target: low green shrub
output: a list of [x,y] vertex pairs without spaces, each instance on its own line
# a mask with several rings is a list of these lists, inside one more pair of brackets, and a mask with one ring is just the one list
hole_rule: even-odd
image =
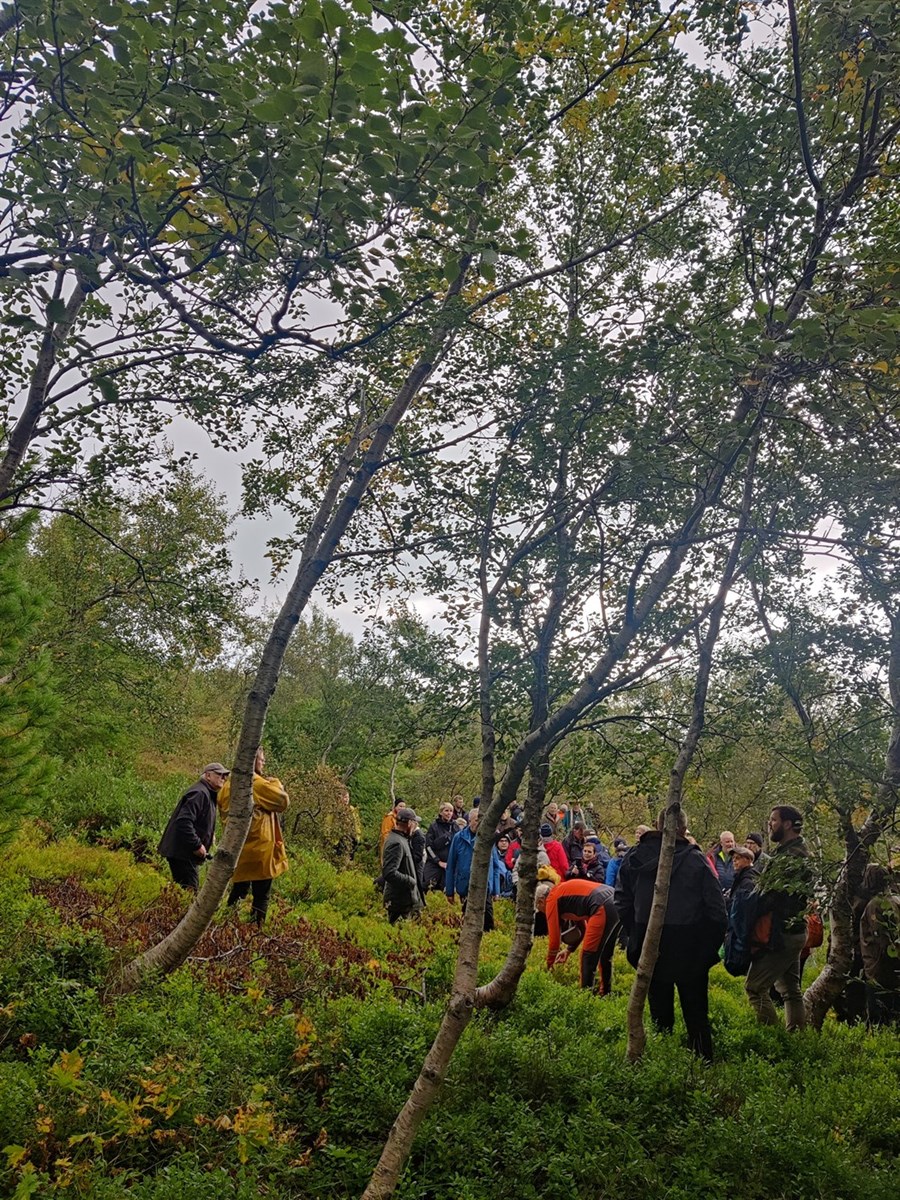
[[[110,965],[128,937],[154,937],[175,922],[186,900],[153,867],[136,865],[130,855],[65,840],[15,852],[0,871],[0,1144],[8,1148],[0,1188],[14,1195],[129,1200],[205,1197],[348,1200],[359,1195],[442,1019],[455,965],[459,912],[433,895],[421,920],[390,927],[370,880],[359,872],[339,873],[307,851],[295,852],[263,934],[223,912],[184,968],[125,997],[106,993]],[[544,969],[545,942],[534,947],[514,1002],[500,1013],[478,1012],[460,1041],[439,1101],[424,1122],[397,1194],[400,1200],[544,1200],[549,1196],[585,1195],[600,1200],[638,1192],[644,1200],[822,1200],[893,1200],[900,1184],[900,1037],[827,1023],[823,1033],[788,1034],[757,1025],[743,994],[743,983],[716,967],[711,976],[711,1014],[719,1059],[710,1069],[687,1052],[680,1018],[669,1038],[650,1032],[645,1057],[636,1067],[625,1062],[625,1019],[632,971],[617,951],[610,999],[579,990],[575,958],[551,974]],[[499,929],[485,938],[480,973],[485,980],[502,964],[510,940],[511,905],[497,904]]]

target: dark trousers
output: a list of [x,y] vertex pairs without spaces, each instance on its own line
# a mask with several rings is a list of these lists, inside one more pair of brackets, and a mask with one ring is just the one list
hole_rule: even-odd
[[418,915],[420,909],[412,903],[395,905],[389,903],[386,909],[389,922],[392,925],[399,920],[404,919]]
[[245,881],[233,884],[227,902],[230,907],[245,898],[252,888],[252,898],[251,917],[261,926],[266,915],[272,883],[272,878],[263,880]]
[[649,988],[648,999],[651,1017],[658,1031],[669,1033],[674,1029],[674,993],[677,988],[690,1048],[694,1053],[708,1061],[712,1061],[712,1038],[708,1015],[708,968],[679,974],[674,980],[670,977],[659,979],[654,975]]
[[194,859],[168,858],[167,861],[171,869],[173,880],[178,886],[195,891],[199,888],[199,870],[200,860]]
[[[484,924],[483,928],[485,933],[491,931],[495,928],[492,897],[489,893],[486,898]],[[465,916],[467,903],[467,896],[461,898],[461,905],[463,916]]]

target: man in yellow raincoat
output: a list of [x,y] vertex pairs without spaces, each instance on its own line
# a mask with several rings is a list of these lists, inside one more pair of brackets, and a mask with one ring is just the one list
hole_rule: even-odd
[[[247,837],[232,878],[232,887],[228,899],[228,905],[235,905],[252,890],[252,903],[251,916],[261,926],[266,914],[273,879],[286,871],[288,864],[279,817],[289,806],[289,798],[279,779],[263,775],[265,760],[264,750],[260,747],[255,758],[252,791],[254,809]],[[230,797],[230,777],[218,793],[217,802],[223,821],[227,820]]]

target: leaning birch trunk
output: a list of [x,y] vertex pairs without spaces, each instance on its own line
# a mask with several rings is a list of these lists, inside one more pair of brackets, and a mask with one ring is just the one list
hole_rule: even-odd
[[900,789],[900,615],[888,613],[891,623],[891,636],[888,677],[893,721],[882,775],[873,807],[858,834],[847,840],[847,855],[842,873],[841,888],[831,910],[831,938],[826,966],[803,995],[807,1022],[812,1028],[821,1029],[828,1012],[846,984],[855,947],[851,897],[858,894],[860,881],[870,848],[895,817]]
[[627,1058],[636,1063],[642,1056],[647,1041],[643,1013],[659,950],[666,914],[685,775],[699,743],[705,720],[705,708],[715,646],[718,638],[725,604],[737,573],[751,511],[759,440],[758,432],[751,448],[745,477],[740,518],[718,591],[711,609],[707,631],[700,648],[690,724],[670,775],[662,840],[650,916],[627,1009]]
[[549,757],[544,756],[531,767],[528,794],[522,828],[523,840],[518,869],[515,928],[510,948],[503,965],[494,979],[476,990],[475,999],[476,1008],[500,1009],[511,1003],[526,965],[533,941],[534,927],[534,898],[537,881],[537,848],[541,815],[543,810],[549,771]]
[[362,1196],[362,1200],[387,1200],[394,1192],[420,1126],[431,1107],[444,1081],[454,1051],[474,1012],[478,964],[482,936],[490,860],[493,844],[492,832],[505,806],[504,794],[501,790],[482,815],[475,843],[465,917],[461,931],[457,963],[449,1002],[437,1034],[406,1102],[392,1126],[378,1162]]
[[[365,427],[363,412],[356,431],[334,472],[307,535],[294,581],[269,635],[246,705],[233,767],[230,812],[223,838],[201,889],[177,927],[160,942],[127,965],[117,984],[122,990],[134,987],[147,973],[170,973],[185,961],[208,926],[225,893],[249,831],[252,814],[252,768],[257,747],[261,742],[267,709],[276,685],[287,645],[315,587],[328,566],[379,465],[394,431],[432,372],[435,363],[453,337],[453,306],[472,262],[468,256],[462,261],[460,274],[447,293],[443,306],[445,320],[439,324],[375,428]],[[355,469],[354,460],[365,442],[366,450]]]

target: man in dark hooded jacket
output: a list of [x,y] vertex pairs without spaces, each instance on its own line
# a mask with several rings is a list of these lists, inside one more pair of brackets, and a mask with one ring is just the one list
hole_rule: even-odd
[[[674,992],[677,987],[691,1050],[709,1061],[712,1057],[712,1039],[708,1016],[708,971],[717,960],[728,922],[721,888],[699,848],[686,840],[687,822],[684,812],[680,813],[669,894],[659,953],[647,997],[654,1025],[662,1032],[671,1032],[674,1026]],[[616,880],[615,901],[627,939],[627,958],[634,967],[638,964],[652,905],[665,813],[660,814],[657,831],[648,832],[625,855]]]

